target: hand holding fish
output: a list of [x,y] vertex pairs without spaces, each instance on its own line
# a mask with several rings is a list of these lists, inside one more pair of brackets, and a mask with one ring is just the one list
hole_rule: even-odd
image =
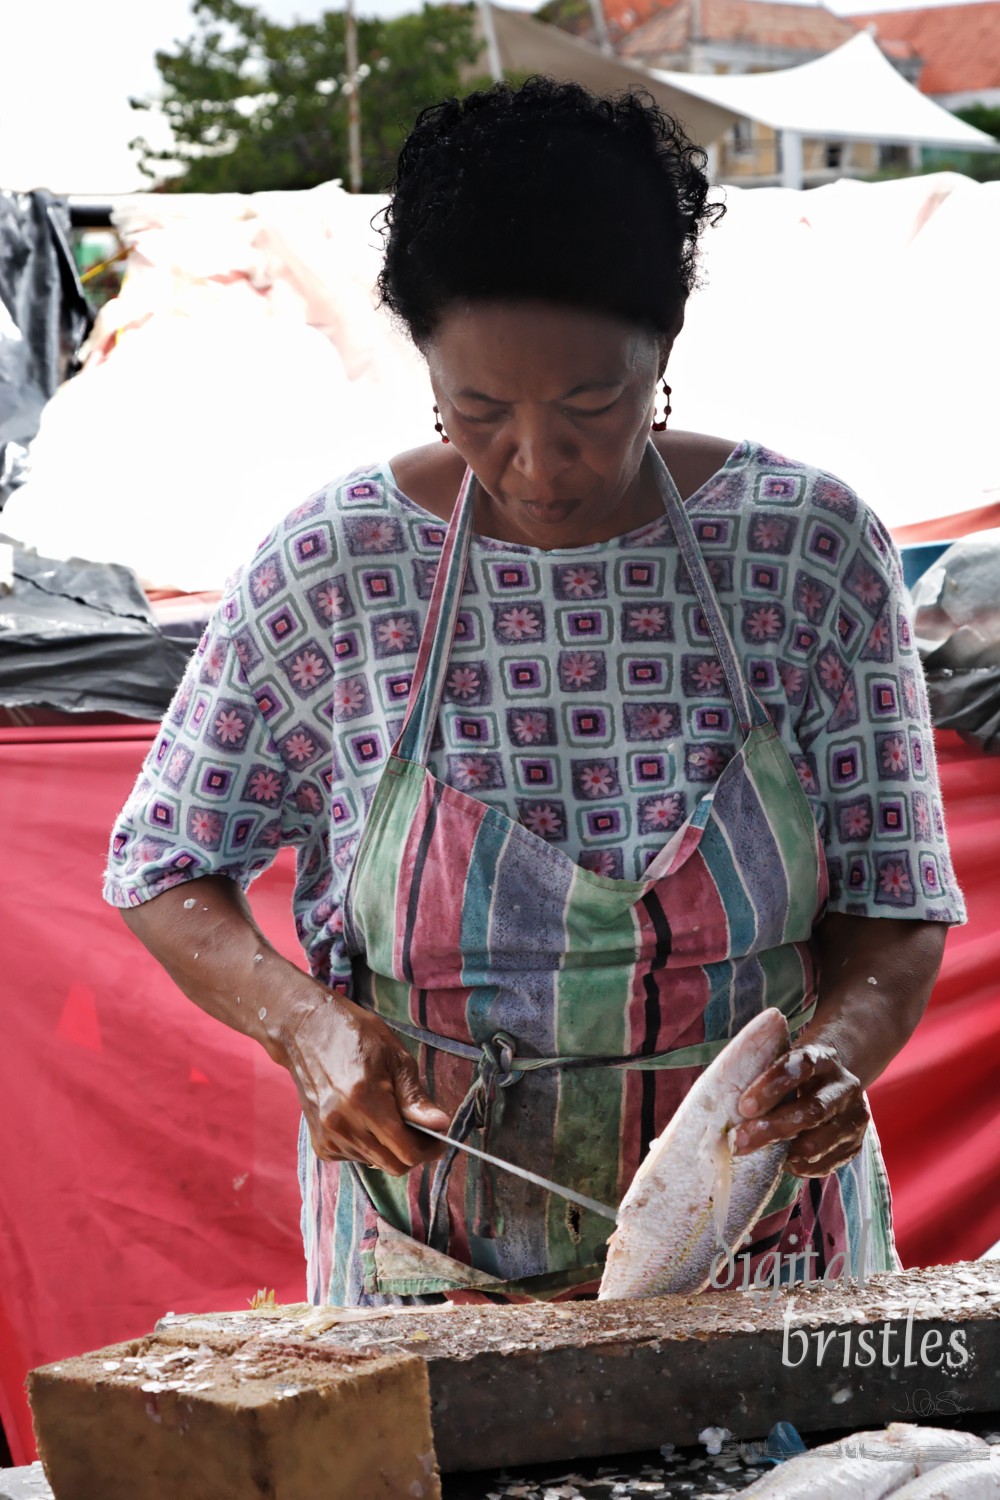
[[773,1141],[792,1141],[785,1169],[800,1177],[823,1177],[850,1161],[860,1149],[871,1117],[861,1081],[845,1066],[832,1043],[812,1041],[791,1051],[768,1067],[743,1093],[739,1102],[740,1113],[747,1119],[736,1131],[735,1148],[737,1154],[753,1151]]
[[735,1148],[738,1155],[777,1141],[791,1142],[785,1169],[799,1177],[824,1177],[853,1158],[860,1149],[870,1118],[865,1092],[903,1046],[922,1014],[941,960],[944,932],[936,923],[877,921],[829,912],[813,933],[819,965],[819,994],[815,1016],[793,1049],[770,1065],[742,1092],[739,1108],[745,1120],[736,1133]]

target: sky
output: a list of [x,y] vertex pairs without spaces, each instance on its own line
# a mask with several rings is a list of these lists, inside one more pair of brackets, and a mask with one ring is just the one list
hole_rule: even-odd
[[[158,79],[153,55],[194,31],[188,0],[136,0],[108,11],[74,0],[0,0],[0,188],[23,190],[44,186],[55,192],[100,199],[145,187],[127,143],[138,133],[153,134],[149,116],[131,111],[127,99],[155,92]],[[308,20],[333,7],[316,0],[258,0],[260,7],[276,21]],[[417,0],[355,0],[358,13],[389,17],[420,8]],[[841,15],[860,10],[910,8],[915,0],[830,0],[829,8]],[[535,10],[542,0],[503,0],[522,9]]]

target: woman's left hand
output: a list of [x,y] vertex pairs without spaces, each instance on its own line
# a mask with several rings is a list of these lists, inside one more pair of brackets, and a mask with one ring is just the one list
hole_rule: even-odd
[[823,1177],[849,1162],[859,1151],[871,1117],[860,1080],[846,1068],[832,1045],[818,1040],[797,1047],[766,1069],[742,1094],[738,1108],[745,1119],[736,1132],[735,1147],[738,1154],[752,1151],[772,1141],[792,1141],[785,1169],[800,1178]]
[[940,965],[946,928],[938,922],[861,917],[829,912],[813,932],[819,964],[819,991],[815,1014],[790,1052],[769,1067],[743,1091],[739,1106],[743,1119],[734,1138],[737,1152],[748,1152],[773,1141],[791,1141],[786,1170],[802,1178],[823,1177],[850,1161],[861,1148],[870,1117],[864,1091],[877,1079],[911,1034],[923,1012]]

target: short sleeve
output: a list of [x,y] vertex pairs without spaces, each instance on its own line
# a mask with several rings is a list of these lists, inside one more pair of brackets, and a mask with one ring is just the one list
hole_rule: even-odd
[[798,731],[805,755],[799,774],[805,778],[823,835],[830,882],[830,909],[853,915],[898,917],[958,923],[966,921],[964,904],[950,860],[928,700],[899,559],[889,534],[872,513],[860,504],[839,565],[839,599],[829,618],[832,628],[813,658],[806,710]]
[[186,880],[219,873],[237,881],[244,890],[271,863],[282,844],[303,844],[316,837],[320,798],[308,803],[299,788],[292,789],[288,769],[269,731],[232,633],[233,594],[226,594],[192,658],[113,831],[104,888],[104,899],[118,907],[137,905]]

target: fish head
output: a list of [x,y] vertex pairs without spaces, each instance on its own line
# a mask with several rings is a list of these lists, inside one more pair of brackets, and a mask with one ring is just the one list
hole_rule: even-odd
[[718,1092],[716,1105],[724,1120],[722,1128],[728,1129],[741,1123],[738,1101],[745,1090],[773,1063],[790,1049],[790,1035],[786,1015],[772,1006],[750,1021],[733,1037],[717,1060],[719,1067]]

